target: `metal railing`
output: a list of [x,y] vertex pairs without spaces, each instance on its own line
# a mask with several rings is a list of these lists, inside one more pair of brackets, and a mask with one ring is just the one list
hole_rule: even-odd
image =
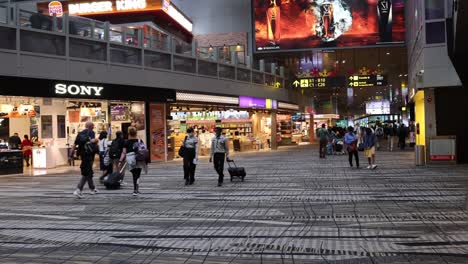
[[166,33],[149,26],[145,29],[115,25],[82,17],[70,16],[65,13],[62,17],[50,16],[0,5],[0,49],[37,53],[96,61],[101,63],[120,64],[145,68],[159,69],[210,77],[270,86],[278,88],[285,87],[283,77],[271,71],[266,72],[239,65],[236,59],[228,59],[219,53],[211,57],[197,51],[196,44],[189,44]]

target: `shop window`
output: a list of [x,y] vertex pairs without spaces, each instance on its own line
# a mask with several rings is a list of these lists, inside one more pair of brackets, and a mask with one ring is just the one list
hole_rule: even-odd
[[434,22],[426,23],[426,43],[429,44],[445,43],[445,22],[441,21],[442,22]]
[[57,118],[57,132],[58,138],[66,138],[66,128],[65,119],[65,115],[58,115]]
[[425,18],[426,20],[437,19],[444,19],[445,17],[445,1],[439,0],[425,0]]
[[42,138],[53,138],[53,131],[52,116],[50,115],[45,115],[41,116],[41,134]]

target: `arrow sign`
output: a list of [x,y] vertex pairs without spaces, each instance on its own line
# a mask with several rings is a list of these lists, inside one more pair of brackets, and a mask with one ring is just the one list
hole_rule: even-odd
[[293,85],[297,88],[300,84],[301,83],[297,80],[296,79],[293,83]]

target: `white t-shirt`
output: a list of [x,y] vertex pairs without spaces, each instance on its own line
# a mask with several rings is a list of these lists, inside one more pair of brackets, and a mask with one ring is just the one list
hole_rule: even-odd
[[100,152],[102,151],[106,151],[108,147],[108,140],[106,139],[102,139],[101,141],[100,139],[98,146],[99,146],[99,150]]

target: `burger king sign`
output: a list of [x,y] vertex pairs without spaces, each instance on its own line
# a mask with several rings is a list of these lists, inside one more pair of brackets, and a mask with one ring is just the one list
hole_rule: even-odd
[[55,14],[57,17],[61,17],[63,14],[63,10],[62,3],[58,1],[53,1],[48,4],[49,15],[52,16]]

